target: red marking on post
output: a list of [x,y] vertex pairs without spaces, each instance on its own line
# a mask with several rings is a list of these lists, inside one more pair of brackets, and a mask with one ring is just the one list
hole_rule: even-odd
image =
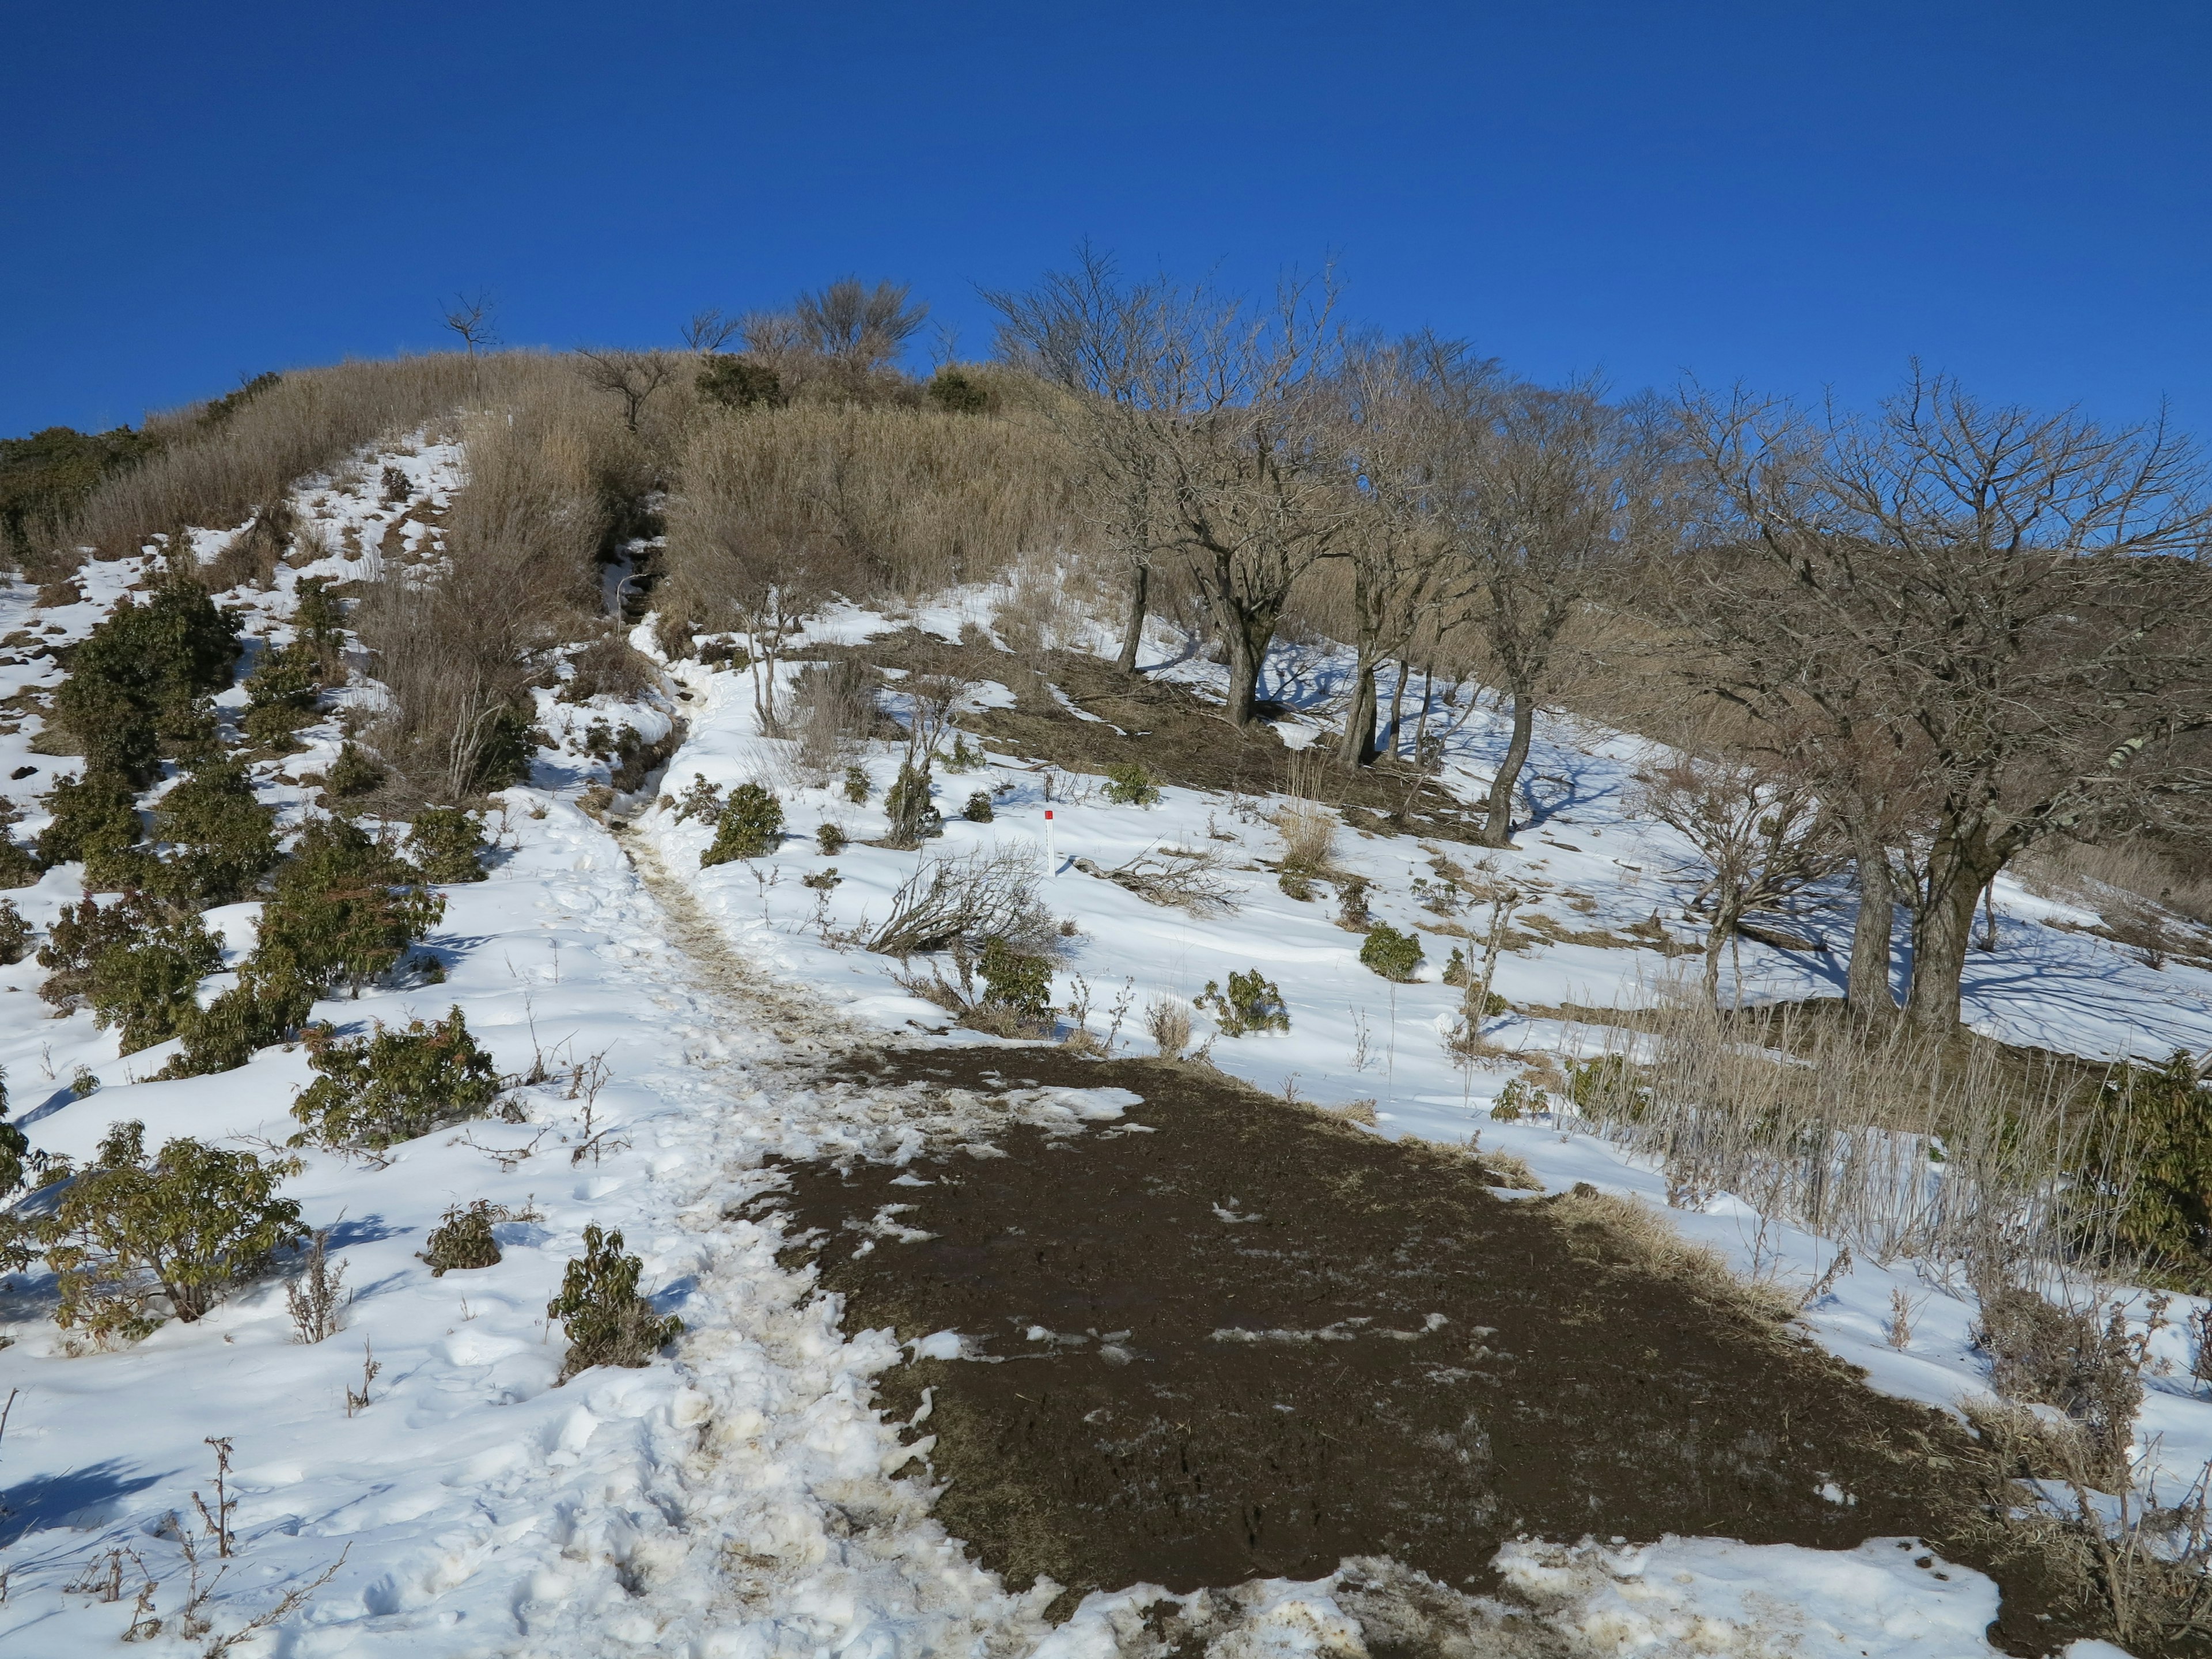
[[1051,821],[1054,817],[1054,813],[1052,810],[1048,809],[1044,811],[1044,817],[1047,821]]

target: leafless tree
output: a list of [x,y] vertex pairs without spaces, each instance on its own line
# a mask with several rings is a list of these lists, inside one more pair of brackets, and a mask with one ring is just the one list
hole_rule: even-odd
[[459,337],[468,355],[473,356],[480,347],[487,348],[497,343],[495,300],[489,289],[481,289],[471,295],[458,295],[441,314],[442,325]]
[[1482,842],[1496,848],[1510,845],[1513,801],[1533,739],[1534,717],[1557,672],[1556,648],[1569,622],[1606,581],[1640,556],[1674,544],[1681,533],[1686,497],[1673,455],[1673,421],[1649,404],[1610,406],[1588,382],[1554,391],[1525,384],[1494,389],[1470,377],[1462,383],[1457,438],[1439,496],[1442,542],[1457,620],[1478,631],[1511,705],[1511,731],[1487,799]]
[[1771,773],[1741,762],[1709,761],[1684,757],[1646,773],[1636,794],[1635,809],[1671,827],[1690,842],[1707,874],[1691,906],[1708,915],[1703,985],[1707,1001],[1718,1006],[1720,957],[1744,921],[1755,912],[1772,908],[1809,884],[1832,873],[1841,862],[1842,844],[1808,777]]
[[909,285],[881,280],[871,289],[856,276],[846,276],[816,292],[800,294],[793,311],[803,339],[821,356],[859,372],[872,371],[893,362],[927,318],[927,304],[908,304]]
[[717,352],[742,331],[743,320],[727,317],[717,307],[708,307],[694,313],[682,331],[685,349],[691,353],[703,356]]
[[[1690,441],[1719,492],[1719,602],[1756,597],[1723,644],[1752,668],[1743,683],[1816,708],[1836,733],[1913,781],[1909,866],[1915,963],[1905,1009],[1917,1024],[1954,1027],[1976,899],[2013,857],[2045,836],[2177,810],[2212,782],[2184,739],[2212,723],[2212,586],[2198,559],[2212,520],[2197,454],[2160,424],[2109,431],[2069,410],[2053,415],[1982,404],[1950,380],[1916,373],[1873,416],[1811,419],[1786,405],[1747,397],[1692,396],[1686,403]],[[1878,801],[1893,782],[1876,769],[1860,799]]]
[[577,354],[580,371],[589,386],[620,398],[623,403],[627,429],[636,432],[641,414],[648,400],[676,375],[678,359],[669,352],[605,349],[580,349]]
[[983,298],[1000,313],[998,354],[1055,386],[1064,395],[1048,410],[1084,466],[1083,510],[1104,551],[1121,565],[1128,599],[1116,665],[1126,673],[1136,672],[1155,560],[1166,548],[1161,459],[1165,432],[1179,410],[1153,405],[1154,396],[1177,387],[1164,362],[1191,325],[1183,296],[1163,277],[1125,283],[1109,256],[1085,243],[1079,245],[1072,270],[1048,273],[1028,291],[986,290]]

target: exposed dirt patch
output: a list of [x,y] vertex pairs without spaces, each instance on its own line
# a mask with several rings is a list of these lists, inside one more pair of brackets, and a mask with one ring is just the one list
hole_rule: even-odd
[[[1920,1538],[1989,1571],[1960,1530],[1984,1475],[1973,1443],[1942,1415],[1881,1396],[1787,1328],[1635,1264],[1595,1229],[1565,1226],[1547,1201],[1502,1200],[1460,1152],[1382,1139],[1200,1070],[1143,1062],[1085,1063],[1048,1048],[888,1054],[848,1064],[855,1082],[938,1081],[948,1087],[1124,1086],[1146,1097],[1122,1122],[1064,1134],[1009,1125],[993,1158],[955,1151],[912,1166],[791,1167],[787,1200],[795,1230],[811,1230],[823,1285],[845,1296],[848,1328],[894,1326],[902,1339],[957,1329],[980,1358],[915,1360],[880,1380],[884,1410],[903,1419],[925,1405],[944,1523],[1017,1584],[1045,1572],[1075,1593],[1150,1580],[1181,1591],[1272,1576],[1320,1577],[1347,1557],[1385,1554],[1463,1589],[1486,1588],[1497,1546],[1516,1535],[1650,1539],[1668,1532],[1842,1548],[1886,1534]],[[2004,1571],[2006,1646],[2038,1653],[2063,1638],[2038,1583]]]

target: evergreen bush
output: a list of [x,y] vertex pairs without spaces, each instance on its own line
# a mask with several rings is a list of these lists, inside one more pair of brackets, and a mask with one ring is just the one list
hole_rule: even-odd
[[[143,830],[128,779],[111,766],[93,766],[79,778],[59,778],[41,799],[52,818],[36,840],[39,860],[49,866],[82,860],[86,866],[87,887],[105,891],[112,886],[131,885],[141,871],[135,853]],[[114,881],[116,876],[133,878]]]
[[0,899],[0,966],[11,966],[21,962],[29,952],[32,930],[13,900]]
[[235,759],[204,763],[158,799],[154,809],[155,836],[173,848],[170,856],[149,871],[149,884],[167,896],[198,908],[226,904],[246,899],[278,859],[273,809],[256,800],[248,769]]
[[694,780],[680,797],[673,798],[673,818],[678,823],[697,820],[719,819],[724,804],[720,792],[706,781],[702,774],[695,774]]
[[561,1292],[547,1304],[547,1318],[563,1322],[570,1343],[558,1378],[562,1382],[594,1365],[607,1364],[635,1368],[648,1364],[654,1354],[684,1331],[680,1318],[658,1316],[648,1301],[636,1293],[642,1267],[638,1257],[623,1255],[622,1233],[604,1234],[595,1224],[584,1231],[585,1254],[568,1263]]
[[979,823],[994,822],[995,815],[992,794],[988,791],[980,790],[971,793],[961,815],[967,821]]
[[481,1199],[464,1206],[451,1206],[444,1212],[441,1224],[428,1233],[424,1250],[418,1255],[436,1278],[447,1272],[483,1269],[499,1264],[503,1256],[493,1231],[496,1224],[514,1218],[511,1211]]
[[196,915],[143,893],[132,893],[104,908],[88,897],[61,913],[37,957],[49,972],[39,994],[58,1008],[89,1005],[100,1028],[119,1028],[121,1052],[131,1054],[185,1030],[198,1012],[196,994],[199,981],[222,966],[221,947]]
[[167,1078],[198,1076],[228,1071],[246,1064],[257,1050],[291,1041],[307,1022],[317,992],[287,951],[263,946],[240,968],[238,984],[220,994],[211,1005],[186,1018],[183,1047],[158,1075]]
[[905,762],[884,798],[884,809],[889,823],[888,842],[891,846],[902,848],[918,846],[922,840],[941,833],[942,819],[933,802],[929,768]]
[[295,1099],[291,1113],[305,1127],[291,1137],[289,1145],[318,1144],[334,1148],[376,1151],[429,1133],[445,1124],[482,1116],[500,1094],[500,1079],[491,1059],[473,1040],[457,1005],[444,1020],[429,1024],[418,1018],[397,1030],[378,1023],[370,1035],[351,1040],[337,1039],[328,1026],[309,1028],[310,1066],[320,1076]]
[[708,403],[731,409],[776,404],[783,401],[780,379],[774,370],[738,355],[711,354],[700,369],[694,384],[699,397]]
[[1223,1035],[1235,1038],[1256,1031],[1291,1030],[1287,1008],[1276,985],[1262,977],[1255,969],[1245,973],[1231,973],[1225,995],[1216,982],[1209,980],[1203,993],[1193,1000],[1198,1007],[1210,1011]]
[[455,808],[426,808],[420,811],[414,821],[407,842],[409,853],[427,879],[438,884],[465,884],[486,880],[487,874],[479,860],[486,845],[479,820],[473,815]]
[[246,681],[250,702],[241,723],[246,736],[258,745],[281,750],[292,746],[292,732],[314,719],[322,671],[321,657],[313,646],[303,641],[289,645],[264,648],[252,675]]
[[83,1328],[97,1339],[143,1336],[160,1322],[150,1310],[165,1296],[179,1321],[196,1322],[214,1306],[226,1288],[264,1268],[276,1253],[306,1237],[297,1203],[276,1196],[279,1183],[300,1168],[295,1160],[264,1158],[183,1138],[170,1140],[149,1160],[144,1150],[143,1123],[131,1121],[112,1126],[89,1166],[70,1179],[52,1211],[33,1224],[33,1233],[58,1279],[57,1322],[65,1328]]
[[823,856],[835,857],[840,855],[848,844],[848,836],[842,824],[825,821],[817,826],[817,849]]
[[872,781],[866,769],[855,763],[846,767],[844,777],[843,792],[849,803],[855,805],[865,804],[871,793]]
[[386,773],[362,750],[350,740],[342,744],[339,754],[325,775],[325,787],[331,794],[341,799],[350,799],[371,793],[384,783]]
[[986,1001],[1026,1024],[1041,1024],[1050,1018],[1051,963],[1046,957],[1022,952],[1001,936],[987,939],[976,964],[986,985]]
[[1103,792],[1107,799],[1118,804],[1144,806],[1155,804],[1161,799],[1161,792],[1152,775],[1139,763],[1124,762],[1108,766],[1106,772],[1107,781]]
[[228,686],[238,647],[236,623],[216,610],[204,588],[187,575],[175,575],[155,591],[146,604],[125,603],[94,629],[71,659],[70,674],[56,694],[55,717],[82,742],[89,769],[110,768],[136,787],[153,781],[161,752],[188,753],[209,741],[212,728],[201,698]]
[[736,860],[758,857],[774,849],[781,837],[784,813],[776,795],[757,783],[745,783],[732,788],[719,817],[714,842],[700,858],[702,869]]
[[939,369],[924,388],[928,397],[942,410],[953,414],[978,414],[988,410],[992,398],[988,388],[961,370],[949,367]]
[[1360,962],[1372,971],[1392,981],[1403,982],[1412,981],[1419,971],[1425,954],[1418,935],[1402,933],[1386,923],[1376,923],[1368,930],[1359,953]]
[[279,869],[260,923],[260,947],[287,952],[302,976],[319,992],[349,981],[356,995],[362,986],[396,968],[410,947],[444,915],[444,898],[423,887],[420,872],[392,855],[355,825],[334,819],[318,819],[308,825],[290,858]]
[[[2101,1146],[2087,1167],[2134,1170],[2135,1178],[2126,1192],[2117,1224],[2121,1240],[2146,1260],[2174,1264],[2180,1282],[2193,1287],[2212,1281],[2212,1088],[2199,1078],[2196,1060],[2187,1051],[2177,1051],[2163,1066],[2124,1065],[2103,1086],[2095,1123]],[[2103,1194],[2083,1193],[2092,1211],[2102,1201]]]
[[33,884],[40,878],[40,868],[37,860],[30,852],[7,835],[4,827],[0,827],[0,890],[18,889]]

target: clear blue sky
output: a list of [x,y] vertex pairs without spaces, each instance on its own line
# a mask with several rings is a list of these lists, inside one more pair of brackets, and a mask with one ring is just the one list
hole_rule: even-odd
[[846,271],[909,280],[978,356],[989,336],[973,286],[1024,283],[1086,234],[1135,264],[1262,284],[1282,265],[1339,257],[1355,314],[1391,329],[1431,324],[1541,378],[1598,369],[1624,389],[1695,374],[1805,395],[1875,396],[1915,354],[1995,395],[2133,418],[2169,397],[2182,422],[2212,437],[2212,7],[2197,3],[1698,3],[1345,4],[606,5],[27,4],[0,11],[0,434],[58,422],[99,427],[230,386],[242,372],[438,347],[441,296],[489,287],[514,343],[665,343],[694,308],[758,307]]

